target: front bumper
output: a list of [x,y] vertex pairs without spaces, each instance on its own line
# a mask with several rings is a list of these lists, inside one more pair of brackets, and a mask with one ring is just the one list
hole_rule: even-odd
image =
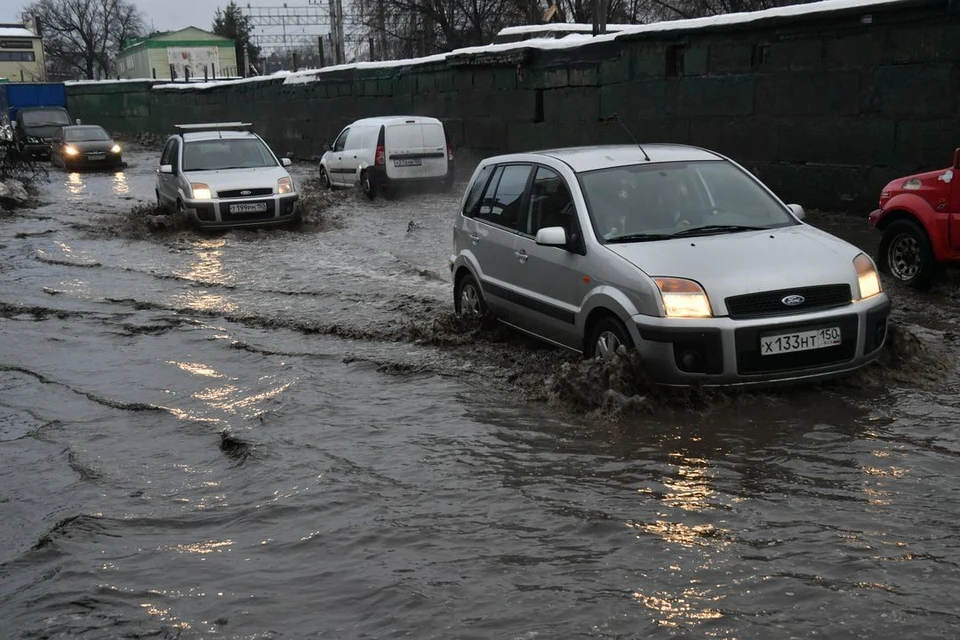
[[[734,320],[727,317],[693,320],[659,318],[640,315],[633,317],[629,330],[653,378],[666,385],[753,386],[802,381],[812,382],[843,376],[863,367],[879,358],[886,340],[887,322],[891,306],[885,292],[871,299],[824,311],[799,315],[769,317],[746,320]],[[828,327],[840,328],[842,344],[831,347],[774,355],[760,354],[760,335],[770,333],[813,330]]]
[[883,209],[874,209],[868,216],[868,223],[870,227],[875,229],[883,212]]
[[[299,197],[298,193],[242,198],[199,200],[185,200],[184,205],[188,214],[196,225],[201,228],[217,228],[262,227],[287,224],[295,218]],[[248,212],[232,212],[231,208],[236,205],[265,205],[265,210]]]

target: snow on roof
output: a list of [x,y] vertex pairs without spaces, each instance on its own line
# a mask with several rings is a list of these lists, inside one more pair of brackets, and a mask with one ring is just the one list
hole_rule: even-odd
[[[548,23],[536,25],[526,25],[507,27],[500,30],[497,35],[502,36],[520,35],[528,33],[555,32],[592,32],[592,24],[580,23]],[[619,25],[609,24],[605,26],[609,32],[618,32],[638,25]]]
[[0,37],[15,37],[38,38],[38,36],[24,27],[0,27]]
[[224,80],[208,81],[200,81],[192,79],[188,82],[181,81],[164,83],[154,85],[153,89],[163,89],[167,90],[174,89],[178,90],[191,89],[206,89],[220,86],[241,84],[274,80],[292,75],[291,71],[278,71],[272,74],[264,76],[253,76],[245,78],[240,78]]

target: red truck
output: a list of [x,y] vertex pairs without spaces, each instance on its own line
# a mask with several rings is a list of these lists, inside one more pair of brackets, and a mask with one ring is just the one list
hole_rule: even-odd
[[954,151],[953,162],[949,168],[899,178],[892,181],[883,188],[879,202],[879,208],[870,213],[868,218],[870,226],[882,232],[878,250],[877,263],[881,271],[914,288],[926,289],[933,283],[943,265],[960,264],[960,147]]

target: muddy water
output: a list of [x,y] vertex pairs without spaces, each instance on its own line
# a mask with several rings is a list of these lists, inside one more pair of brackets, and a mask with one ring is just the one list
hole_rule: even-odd
[[[495,328],[452,321],[447,259],[455,195],[413,195],[397,202],[366,202],[350,193],[333,196],[326,223],[299,230],[249,231],[210,235],[140,228],[124,217],[134,205],[153,200],[152,152],[134,151],[128,169],[115,174],[52,173],[40,207],[0,219],[0,595],[1,636],[15,638],[930,638],[955,637],[960,626],[960,528],[956,289],[952,282],[923,297],[893,287],[899,330],[886,363],[842,383],[778,393],[667,395],[633,384],[628,362],[597,370]],[[860,220],[812,215],[813,222],[870,246]]]

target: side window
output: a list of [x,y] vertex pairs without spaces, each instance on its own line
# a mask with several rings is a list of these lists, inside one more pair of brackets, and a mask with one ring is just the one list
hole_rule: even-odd
[[344,150],[347,137],[349,133],[350,129],[346,128],[340,135],[337,139],[333,147],[333,151],[340,152]]
[[520,222],[523,217],[521,210],[524,191],[531,171],[531,165],[507,165],[497,169],[483,199],[481,206],[476,216],[477,218],[515,230],[520,230]]
[[537,172],[532,186],[525,229],[520,230],[534,236],[540,229],[550,227],[562,227],[566,230],[568,237],[577,229],[575,205],[572,200],[569,189],[562,177],[552,170],[542,166],[537,168]]
[[486,187],[493,169],[493,165],[488,165],[480,170],[466,198],[462,212],[465,217],[473,217],[476,213],[477,206]]

